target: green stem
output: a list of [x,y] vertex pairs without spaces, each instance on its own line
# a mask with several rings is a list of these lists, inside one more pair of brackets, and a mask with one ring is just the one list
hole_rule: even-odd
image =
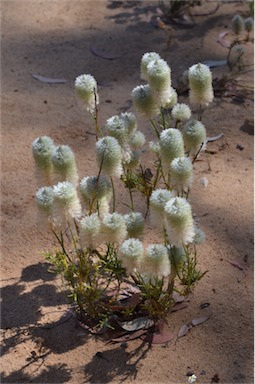
[[153,120],[151,119],[150,121],[158,138],[160,138],[160,135],[155,124]]
[[112,177],[110,177],[112,189],[113,195],[113,212],[115,212],[116,205],[116,201],[115,198],[116,198],[114,185]]

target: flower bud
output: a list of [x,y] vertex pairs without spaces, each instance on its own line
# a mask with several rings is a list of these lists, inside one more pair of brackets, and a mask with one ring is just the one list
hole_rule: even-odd
[[114,137],[106,136],[97,141],[96,146],[96,151],[97,161],[99,166],[106,175],[111,176],[115,176],[120,177],[123,171],[121,161],[122,153],[121,148],[118,142]]
[[120,214],[119,214],[115,212],[111,214],[109,213],[104,216],[102,223],[102,229],[103,237],[105,242],[120,244],[124,241],[127,236],[127,231],[125,222],[124,217]]
[[181,132],[177,129],[173,128],[169,128],[162,131],[160,135],[160,141],[159,139],[160,147],[160,152],[163,166],[168,169],[169,169],[171,161],[175,158],[178,157],[183,157],[184,155],[184,145],[182,136]]
[[78,175],[76,163],[74,154],[70,147],[66,145],[60,145],[56,147],[55,148],[52,155],[52,162],[54,169],[54,178],[55,182],[62,181],[68,181],[76,185],[78,181]]
[[143,266],[143,269],[150,275],[156,277],[160,279],[164,277],[170,276],[171,268],[167,249],[164,245],[160,244],[149,244],[146,250]]
[[240,35],[243,32],[244,28],[244,20],[241,15],[236,15],[232,18],[231,25],[232,30],[236,35]]
[[199,63],[189,68],[189,82],[190,94],[189,92],[190,103],[195,106],[206,106],[213,100],[212,75],[209,67],[203,64]]
[[147,84],[145,85],[141,85],[134,88],[131,94],[132,99],[133,103],[134,106],[137,111],[143,114],[148,118],[152,118],[154,116],[159,114],[160,110],[155,100],[154,100],[150,86]]
[[97,91],[97,83],[94,77],[88,74],[85,74],[78,76],[75,81],[75,90],[78,97],[83,101],[85,106],[86,106],[88,112],[92,113],[96,110],[96,105],[99,104],[99,97]]
[[185,191],[191,187],[193,175],[192,176],[193,167],[191,162],[189,158],[187,157],[178,157],[180,158],[176,158],[171,162],[170,169],[170,183],[173,188],[174,189],[178,192],[180,192]]
[[51,184],[52,171],[53,167],[52,162],[52,154],[55,147],[52,139],[47,136],[42,136],[44,137],[39,137],[34,140],[32,144],[32,151],[35,163],[36,169],[36,174],[39,184]]
[[133,238],[141,238],[143,234],[144,226],[144,219],[142,214],[138,212],[132,212],[129,214],[124,215],[124,219],[126,224],[128,235],[128,237]]
[[158,53],[154,52],[148,52],[150,53],[146,53],[142,56],[140,68],[141,72],[141,79],[146,80],[147,82],[148,78],[147,67],[150,62],[153,61],[160,59],[161,59],[160,55]]
[[53,187],[46,187],[48,186],[40,188],[36,193],[35,196],[36,204],[41,214],[41,217],[43,221],[42,224],[48,223],[50,219],[51,219],[53,206],[53,200],[54,196],[53,191]]
[[173,108],[171,113],[173,118],[176,122],[183,122],[189,120],[189,119],[191,116],[191,112],[190,108],[187,104],[181,103],[177,103]]
[[200,121],[196,120],[190,120],[184,125],[183,132],[183,137],[184,143],[186,150],[192,154],[196,154],[200,148],[203,143],[203,148],[201,149],[205,148],[206,138],[206,130],[204,126]]
[[195,235],[193,221],[191,207],[185,198],[176,197],[171,199],[166,203],[165,208],[165,215],[167,226],[166,228],[169,240],[170,243],[179,246],[192,242],[194,235]]
[[90,215],[85,216],[82,220],[81,220],[79,225],[80,229],[80,235],[82,243],[85,246],[94,249],[101,244],[102,240],[100,235],[101,227],[101,223],[97,213],[95,213]]
[[123,266],[126,268],[128,273],[132,273],[135,269],[139,267],[144,255],[144,250],[143,243],[139,240],[134,238],[130,238],[123,242],[123,243],[120,247],[119,257],[122,262]]
[[254,21],[252,17],[249,17],[245,19],[244,22],[244,26],[245,30],[249,33],[252,32],[252,31],[254,27]]

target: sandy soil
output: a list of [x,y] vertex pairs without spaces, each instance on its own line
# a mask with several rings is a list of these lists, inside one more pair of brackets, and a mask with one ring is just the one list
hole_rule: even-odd
[[[56,0],[50,1],[2,0],[1,92],[2,100],[1,112],[2,122],[1,225],[2,345],[2,383],[132,383],[186,383],[189,368],[196,374],[198,383],[216,382],[218,377],[220,383],[253,383],[253,131],[247,131],[246,119],[253,120],[253,100],[249,94],[217,97],[206,112],[204,120],[209,137],[223,132],[224,138],[207,145],[209,152],[195,166],[195,181],[191,196],[192,207],[208,239],[200,249],[199,263],[202,270],[209,271],[195,289],[193,297],[188,307],[169,316],[168,324],[171,331],[177,332],[181,326],[196,317],[210,315],[208,321],[194,328],[184,337],[164,345],[149,347],[139,339],[128,343],[125,350],[118,345],[107,344],[88,334],[71,319],[50,329],[42,328],[46,324],[54,324],[69,306],[61,291],[59,282],[50,272],[41,252],[52,247],[52,234],[41,231],[36,224],[34,164],[31,153],[31,143],[37,136],[48,135],[56,142],[70,145],[76,154],[80,176],[93,175],[96,168],[95,162],[93,125],[89,117],[78,108],[73,87],[75,77],[83,73],[93,74],[100,85],[100,123],[104,124],[106,118],[122,111],[133,111],[130,94],[133,88],[140,83],[139,64],[142,53],[156,51],[163,57],[166,53],[166,36],[164,31],[155,27],[157,2],[138,2],[76,1]],[[174,25],[173,37],[166,59],[171,67],[174,83],[186,68],[199,61],[225,59],[227,51],[216,42],[218,33],[225,30],[235,13],[248,14],[248,7],[241,1],[220,2],[219,10],[210,16],[194,16],[196,24],[192,29]],[[68,80],[65,84],[45,84],[33,78],[32,74]],[[240,75],[245,84],[253,87],[253,71]],[[151,138],[151,128],[147,122],[139,119],[139,128]],[[205,13],[214,8],[215,2],[206,2],[204,8],[198,7],[193,12]],[[92,53],[91,48],[112,55],[115,60],[107,60]],[[250,64],[253,59],[253,44],[247,44],[246,58]],[[200,177],[206,177],[209,183],[206,188],[199,184]],[[223,67],[213,71],[215,77],[227,70]],[[188,95],[182,95],[179,100],[188,103]],[[210,303],[207,308],[202,309],[202,303]]]

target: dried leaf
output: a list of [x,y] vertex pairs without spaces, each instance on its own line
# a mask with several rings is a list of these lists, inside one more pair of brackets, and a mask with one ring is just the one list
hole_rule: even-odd
[[231,43],[230,41],[226,39],[226,37],[229,33],[228,31],[224,31],[224,32],[219,33],[218,37],[217,42],[224,47],[229,48],[231,47]]
[[105,51],[92,46],[90,49],[91,53],[98,57],[108,60],[114,60],[119,58],[123,55],[122,54],[118,54],[110,53]]
[[133,340],[140,337],[141,336],[148,332],[148,330],[142,329],[140,329],[135,332],[126,334],[122,336],[115,338],[114,338],[109,341],[116,342],[123,342]]
[[182,309],[186,308],[188,305],[187,303],[177,303],[172,307],[171,312],[175,312]]
[[125,330],[130,332],[135,331],[141,329],[147,329],[154,325],[154,321],[145,317],[141,317],[130,321],[124,322],[122,322],[118,321],[118,324]]
[[206,143],[211,142],[213,142],[223,137],[225,135],[222,133],[220,134],[219,134],[215,136],[211,137],[207,137],[206,139]]
[[205,317],[200,317],[196,318],[191,321],[192,326],[196,326],[200,324],[201,324],[209,319],[209,316],[203,316]]
[[172,297],[175,302],[176,303],[180,303],[186,300],[186,297],[177,293],[178,292],[173,292]]
[[227,64],[227,60],[206,60],[208,61],[203,61],[203,65],[204,64],[211,68],[216,67],[222,66]]
[[178,338],[185,336],[192,327],[193,326],[189,323],[190,324],[186,324],[181,327],[178,333]]
[[233,262],[229,260],[226,260],[227,262],[240,270],[244,270],[244,268],[237,262]]
[[64,83],[68,82],[64,79],[50,78],[42,76],[38,74],[32,74],[32,77],[42,82],[52,84],[56,84],[54,83],[58,84]]
[[158,333],[154,333],[152,334],[144,335],[140,338],[142,339],[146,342],[148,342],[154,344],[163,344],[168,342],[172,340],[176,335],[173,333],[166,333],[162,334]]
[[133,308],[137,306],[140,302],[141,301],[141,297],[140,293],[134,293],[130,298],[127,304],[127,306]]

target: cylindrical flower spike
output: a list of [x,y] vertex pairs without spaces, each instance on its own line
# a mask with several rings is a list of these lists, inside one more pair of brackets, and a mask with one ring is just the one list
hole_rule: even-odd
[[99,166],[106,175],[120,177],[123,171],[121,162],[122,154],[121,148],[118,142],[114,137],[106,136],[97,141],[96,145],[96,149],[97,161]]
[[191,207],[185,198],[175,197],[167,202],[165,206],[165,216],[167,225],[166,228],[168,236],[169,242],[174,245],[179,246],[192,242],[193,238],[195,234],[193,221]]
[[82,243],[82,245],[90,248],[94,249],[101,244],[102,240],[101,231],[101,223],[97,213],[93,213],[95,214],[85,216],[80,222],[79,226],[80,230],[80,235]]
[[144,85],[141,85],[134,88],[131,94],[132,99],[135,110],[145,115],[147,118],[151,118],[159,114],[160,110],[156,102],[153,97],[152,93],[151,88],[148,84]]
[[177,129],[173,128],[169,128],[162,131],[160,135],[160,141],[159,139],[160,147],[160,151],[162,163],[163,167],[167,170],[169,170],[170,164],[173,159],[177,157],[183,157],[184,155],[184,147],[183,138],[181,132]]
[[51,184],[53,166],[52,161],[52,154],[54,150],[55,146],[52,139],[47,136],[42,136],[44,137],[39,137],[34,140],[32,144],[32,151],[35,163],[36,169],[36,175],[38,182],[42,185],[47,185]]
[[65,181],[59,183],[53,187],[54,198],[53,203],[53,218],[55,226],[61,226],[66,224],[70,219],[77,218],[81,217],[81,207],[76,188],[74,186],[71,182]]
[[140,238],[143,236],[144,226],[144,219],[143,215],[139,212],[132,212],[129,214],[124,215],[124,219],[125,221],[128,233],[128,237],[133,238]]
[[83,75],[78,76],[75,81],[75,90],[77,95],[83,102],[86,107],[87,111],[93,114],[96,108],[97,107],[95,106],[99,104],[99,97],[97,91],[97,83],[95,79],[92,75],[87,74],[83,74]]
[[96,176],[85,177],[81,180],[80,184],[80,188],[81,194],[86,204],[90,206],[92,203],[91,210],[98,210],[101,218],[107,213],[108,213],[110,208],[109,205],[112,195],[112,188],[111,184],[105,176],[101,175],[100,177]]
[[150,244],[147,248],[145,253],[145,257],[143,261],[143,265],[142,267],[146,273],[147,273],[151,276],[161,279],[161,278],[169,276],[171,271],[171,267],[168,254],[168,250],[167,249],[164,245],[160,244]]
[[159,228],[161,231],[163,224],[164,226],[164,212],[165,206],[168,201],[174,197],[174,193],[168,190],[164,189],[157,189],[152,192],[152,193],[150,197],[150,221],[152,225],[156,228]]
[[[200,148],[203,150],[206,146],[206,131],[205,127],[200,121],[196,120],[191,120],[184,124],[182,135],[183,133],[183,139],[186,150],[192,154],[196,154]],[[203,144],[202,149],[201,147]]]
[[174,189],[178,192],[186,191],[191,187],[193,176],[192,171],[193,173],[193,167],[192,163],[188,157],[178,157],[180,158],[176,158],[171,162],[170,169],[170,183],[173,189]]
[[106,214],[102,222],[102,229],[103,237],[105,242],[120,244],[124,241],[127,236],[127,232],[126,225],[124,218],[121,214],[115,212],[111,214],[110,213]]
[[245,19],[244,22],[244,26],[245,30],[249,33],[252,32],[252,31],[254,27],[254,21],[252,17],[249,17]]
[[39,211],[41,215],[40,217],[42,220],[42,225],[49,224],[49,223],[52,217],[53,203],[54,195],[53,191],[53,187],[49,187],[45,186],[47,187],[42,187],[36,192],[35,197],[36,203]]
[[137,149],[142,147],[145,143],[145,138],[144,134],[140,131],[137,131],[133,133],[130,138],[129,143],[132,149]]
[[208,66],[200,63],[198,63],[189,68],[189,85],[190,91],[189,96],[191,105],[196,107],[201,106],[206,106],[212,101],[214,96],[213,92],[212,83],[212,74]]
[[130,238],[123,242],[123,243],[120,248],[119,257],[122,262],[123,266],[126,268],[128,273],[132,273],[135,269],[139,268],[139,267],[144,256],[144,249],[143,244],[139,239],[131,238]]
[[130,154],[130,158],[129,158],[128,162],[125,163],[125,168],[128,170],[132,170],[136,168],[139,163],[141,154],[141,151],[137,150],[132,150]]
[[177,104],[178,100],[178,96],[176,90],[172,87],[170,87],[169,95],[169,99],[167,101],[164,106],[165,109],[171,109]]
[[78,175],[76,163],[74,154],[70,147],[66,145],[58,145],[54,150],[52,156],[52,163],[54,168],[53,172],[53,176],[55,183],[59,181],[68,181],[76,185],[78,181]]
[[190,119],[191,115],[191,111],[189,106],[187,104],[181,103],[177,103],[173,108],[171,113],[173,118],[175,121],[176,122],[184,122]]
[[120,113],[120,117],[124,123],[129,134],[130,134],[136,130],[137,126],[137,122],[136,117],[133,113],[130,112]]
[[126,143],[128,139],[129,133],[127,126],[125,123],[125,120],[118,115],[116,115],[106,120],[106,127],[108,135],[117,139],[120,145],[122,146]]
[[150,62],[153,61],[160,59],[161,59],[160,55],[158,53],[154,52],[150,52],[146,53],[142,56],[140,68],[141,72],[141,79],[148,81],[148,76],[147,67]]
[[243,32],[244,28],[244,20],[242,16],[240,15],[235,15],[232,19],[231,25],[232,31],[237,35],[239,35]]
[[147,67],[148,81],[152,91],[153,97],[157,100],[157,104],[161,107],[165,107],[165,106],[169,101],[172,96],[171,87],[171,70],[166,61],[162,59],[158,59],[150,62]]

